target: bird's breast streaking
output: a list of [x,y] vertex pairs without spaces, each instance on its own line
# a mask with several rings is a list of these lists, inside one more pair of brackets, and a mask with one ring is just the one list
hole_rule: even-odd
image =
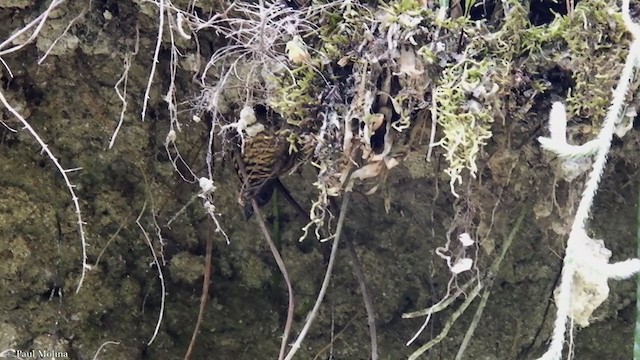
[[249,138],[245,138],[244,149],[238,149],[242,152],[240,157],[243,163],[247,175],[246,179],[243,175],[239,165],[235,163],[237,172],[242,185],[240,201],[244,208],[245,217],[248,218],[253,214],[253,208],[251,203],[251,199],[255,199],[259,206],[263,206],[269,202],[277,184],[278,178],[292,167],[294,161],[294,156],[289,153],[289,144],[286,138],[272,131],[265,129],[265,130]]

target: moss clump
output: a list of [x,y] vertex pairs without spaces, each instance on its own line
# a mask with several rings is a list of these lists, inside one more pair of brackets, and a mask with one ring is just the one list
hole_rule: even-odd
[[[593,135],[589,129],[598,129],[611,100],[611,89],[615,87],[627,50],[627,46],[620,46],[629,40],[619,15],[613,12],[610,4],[602,0],[590,0],[579,3],[572,16],[557,16],[549,25],[533,26],[529,20],[529,9],[512,1],[500,24],[478,24],[460,60],[445,67],[440,75],[435,93],[438,121],[444,133],[438,144],[443,147],[449,166],[445,171],[450,177],[452,189],[462,181],[463,170],[468,170],[473,177],[477,169],[475,164],[480,147],[491,137],[493,119],[508,121],[522,121],[527,117],[536,97],[550,90],[551,80],[555,83],[555,91],[560,90],[571,119],[583,124],[570,129],[572,141],[587,140]],[[470,28],[463,24],[465,31]]]
[[468,59],[445,70],[434,94],[437,106],[436,112],[438,124],[443,128],[443,138],[435,145],[440,145],[446,152],[445,157],[450,166],[444,171],[450,176],[451,191],[455,194],[455,185],[461,183],[463,170],[468,169],[473,177],[477,171],[476,160],[481,148],[492,135],[491,128],[493,118],[490,107],[484,105],[480,102],[488,99],[496,94],[499,88],[498,84],[492,81],[491,76],[496,70],[497,64],[489,60],[476,61]]
[[310,118],[312,108],[319,105],[319,100],[311,95],[317,92],[319,87],[317,86],[318,70],[315,70],[311,64],[305,64],[295,69],[291,70],[292,77],[285,76],[279,80],[273,79],[278,82],[278,86],[275,96],[270,99],[270,107],[280,114],[285,115],[286,122],[291,125],[299,126],[306,120]]
[[[610,6],[602,0],[589,0],[581,3],[570,17],[559,16],[549,25],[533,26],[529,20],[531,10],[513,0],[501,6],[502,16],[485,14],[487,20],[473,21],[468,10],[464,16],[449,18],[416,0],[397,0],[379,4],[375,8],[359,2],[326,3],[314,2],[303,12],[287,10],[298,30],[287,34],[288,43],[264,41],[271,45],[265,55],[255,49],[243,60],[248,70],[269,63],[272,69],[269,77],[259,76],[262,91],[254,91],[248,99],[242,99],[230,108],[239,109],[247,102],[268,105],[278,116],[277,130],[286,132],[293,151],[303,148],[314,151],[313,162],[321,170],[316,185],[320,192],[319,199],[337,195],[347,186],[346,175],[354,164],[360,170],[354,178],[379,185],[386,178],[388,171],[405,157],[411,148],[406,146],[409,130],[431,114],[439,126],[435,144],[441,147],[448,165],[444,172],[450,177],[451,191],[454,195],[466,172],[472,177],[476,176],[479,151],[491,140],[495,119],[516,121],[525,119],[540,94],[549,91],[549,73],[561,71],[572,84],[562,84],[568,110],[574,117],[599,121],[603,116],[625,51],[617,45],[625,41],[623,26],[619,18],[611,16]],[[298,61],[287,56],[290,42],[296,39],[309,50]],[[275,33],[281,32],[277,16],[266,21]],[[316,205],[326,207],[326,200],[319,200]]]
[[607,3],[601,0],[590,0],[577,6],[574,16],[555,20],[557,21],[551,26],[557,28],[550,31],[550,38],[554,40],[555,49],[564,47],[568,50],[555,52],[552,59],[563,70],[571,72],[574,85],[567,95],[566,104],[568,113],[580,118],[600,121],[604,118],[611,99],[611,89],[615,87],[628,47],[619,45],[627,42],[625,28],[620,16],[612,13],[611,8]]

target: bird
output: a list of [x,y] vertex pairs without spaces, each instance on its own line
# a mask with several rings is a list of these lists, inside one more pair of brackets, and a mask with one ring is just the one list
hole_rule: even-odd
[[[268,124],[261,124],[265,127],[258,133],[244,139],[244,145],[238,143],[236,147],[236,156],[234,156],[234,166],[242,185],[240,193],[240,203],[244,209],[244,216],[246,220],[250,219],[254,212],[251,200],[255,199],[259,207],[266,205],[270,200],[275,190],[283,185],[279,182],[279,177],[291,169],[296,163],[296,154],[289,151],[290,145],[285,135]],[[259,121],[264,119],[265,111],[256,111],[256,115],[263,115],[258,117]]]

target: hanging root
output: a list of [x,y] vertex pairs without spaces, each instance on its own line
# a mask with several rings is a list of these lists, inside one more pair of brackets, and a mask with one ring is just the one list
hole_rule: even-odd
[[331,252],[324,279],[319,293],[313,308],[307,317],[307,320],[288,354],[284,360],[291,360],[301,345],[314,320],[318,313],[329,284],[336,257],[339,242],[347,211],[349,199],[349,192],[345,192],[344,195],[341,207],[336,231],[332,246]]
[[362,267],[352,242],[350,239],[346,239],[345,242],[354,267],[354,271],[356,275],[361,291],[367,315],[370,334],[371,348],[371,360],[377,360],[378,358],[377,336],[376,325],[376,317],[372,299],[369,294],[367,289],[366,280]]
[[[290,278],[284,262],[267,228],[261,211],[255,199],[251,198],[251,203],[259,225],[265,239],[266,240],[286,283],[288,292],[288,305],[287,318],[285,324],[279,356],[279,360],[283,359],[285,352],[289,335],[292,327],[294,307],[294,294]],[[244,179],[248,178],[247,172],[239,152],[236,148],[233,154],[241,174]]]
[[[212,263],[213,235],[214,231],[207,231],[205,263],[204,277],[199,310],[197,320],[188,349],[184,357],[184,360],[189,360],[191,356],[201,324],[203,320],[205,309],[207,303],[212,270],[211,261]],[[205,225],[211,229],[210,218]]]
[[[466,310],[480,293],[483,288],[486,288],[482,298],[481,303],[475,314],[473,322],[466,334],[456,359],[460,358],[464,352],[464,350],[471,338],[478,323],[487,300],[490,294],[489,291],[497,274],[498,274],[501,264],[506,254],[522,225],[524,219],[529,210],[525,207],[521,209],[520,214],[509,235],[502,245],[502,250],[500,254],[493,262],[490,267],[486,277],[476,285],[459,308],[455,310],[444,326],[440,333],[430,341],[422,346],[409,356],[409,360],[416,359],[425,352],[445,339],[448,333],[457,320]],[[425,328],[428,321],[433,313],[443,310],[449,305],[471,284],[471,280],[453,296],[444,299],[434,306],[426,310],[408,314],[403,314],[403,318],[410,318],[422,315],[427,315],[427,320],[418,333],[412,340],[415,340],[421,331]]]
[[289,335],[292,327],[294,307],[294,294],[290,278],[283,260],[277,248],[270,235],[259,207],[255,199],[250,199],[257,219],[264,237],[267,242],[286,283],[288,291],[288,306],[287,317],[285,325],[279,357],[280,360],[283,359]]

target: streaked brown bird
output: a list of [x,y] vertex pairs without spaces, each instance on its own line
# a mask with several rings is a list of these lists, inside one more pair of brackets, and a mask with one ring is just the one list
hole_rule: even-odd
[[247,177],[245,178],[240,166],[234,156],[234,165],[242,184],[240,201],[244,208],[244,215],[247,220],[253,215],[254,211],[250,199],[255,199],[260,208],[268,203],[277,187],[280,186],[279,177],[289,171],[295,163],[296,155],[289,152],[289,143],[284,135],[267,126],[259,133],[245,139],[244,152],[238,144],[237,151],[246,171]]

